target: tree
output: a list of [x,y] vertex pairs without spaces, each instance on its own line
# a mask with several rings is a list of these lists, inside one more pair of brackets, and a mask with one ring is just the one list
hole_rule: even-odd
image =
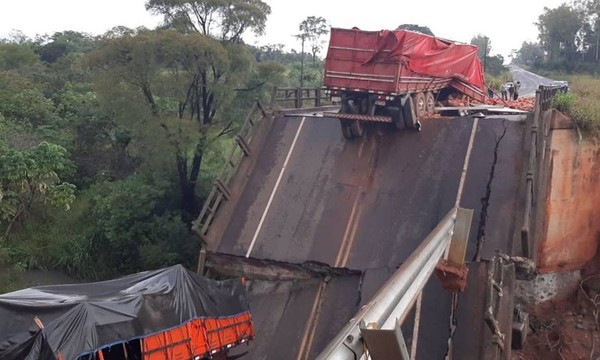
[[398,25],[397,30],[407,30],[417,32],[428,35],[433,36],[435,36],[428,26],[422,26],[414,24],[403,24],[399,26]]
[[4,226],[4,238],[8,236],[15,223],[22,219],[35,202],[47,203],[53,206],[66,208],[68,210],[75,197],[75,186],[60,180],[59,173],[64,172],[70,165],[66,151],[63,147],[53,144],[43,142],[34,148],[23,150],[17,150],[4,143],[0,143],[0,195],[0,220]]
[[491,41],[486,35],[478,34],[471,39],[471,44],[478,46],[478,56],[484,65],[485,71],[490,74],[495,76],[499,74],[506,69],[503,65],[504,60],[503,56],[499,55],[491,55],[492,48]]
[[581,0],[573,2],[573,8],[581,15],[583,20],[582,27],[579,32],[577,38],[577,47],[583,54],[584,60],[587,54],[588,56],[588,60],[596,62],[600,61],[600,0]]
[[300,33],[296,36],[302,39],[309,41],[313,62],[313,67],[316,63],[316,58],[317,54],[321,51],[322,47],[321,37],[329,32],[329,27],[326,20],[321,17],[309,16],[300,23],[299,27]]
[[63,32],[55,32],[51,37],[46,36],[38,37],[36,41],[39,47],[37,51],[42,61],[49,63],[54,63],[62,57],[72,53],[78,53],[83,54],[92,51],[95,47],[95,40],[93,36],[89,34],[73,31],[65,31]]
[[502,72],[506,70],[506,67],[503,65],[504,61],[504,57],[499,54],[495,54],[497,55],[487,57],[486,66],[487,72],[492,75],[497,76],[501,74]]
[[255,34],[260,35],[264,33],[267,17],[271,11],[269,5],[260,0],[149,0],[146,4],[146,9],[155,14],[162,15],[166,26],[186,32],[193,32],[231,42],[241,42],[243,33],[251,29]]
[[219,109],[229,101],[233,89],[248,75],[252,62],[249,54],[239,45],[231,43],[222,43],[210,37],[194,33],[182,34],[173,30],[164,30],[153,32],[148,31],[131,36],[108,40],[105,47],[87,57],[89,64],[100,72],[103,80],[110,79],[111,87],[105,91],[114,92],[114,82],[131,86],[140,93],[151,114],[149,120],[139,119],[140,126],[147,126],[148,120],[158,124],[172,147],[181,191],[182,209],[193,215],[197,210],[195,195],[196,184],[199,176],[205,148],[209,141],[209,127],[219,127],[216,137],[231,131],[232,121],[216,120]]
[[34,82],[19,74],[14,72],[0,71],[0,114],[3,114],[6,119],[25,124],[29,124],[35,127],[42,125],[48,125],[54,116],[54,106],[50,100],[46,98],[43,92],[44,88],[41,84]]
[[487,36],[480,34],[478,34],[472,38],[470,44],[478,46],[478,56],[480,60],[484,63],[487,61],[486,57],[491,54],[492,45],[490,40]]
[[17,43],[0,43],[0,69],[9,70],[13,70],[32,65],[33,64],[39,61],[39,57],[35,54],[29,45]]
[[316,54],[320,51],[321,47],[319,43],[319,38],[328,32],[326,20],[324,18],[320,17],[309,16],[299,24],[300,33],[295,36],[301,43],[301,60],[300,83],[300,87],[302,87],[304,83],[304,69],[305,47],[305,43],[308,41],[311,45],[311,52],[313,55],[313,66],[316,66]]
[[544,59],[544,51],[541,46],[537,43],[531,42],[523,42],[521,48],[519,49],[515,58],[515,62],[520,64],[527,65],[532,65],[541,63]]
[[539,16],[537,25],[539,30],[539,38],[543,48],[548,52],[551,61],[555,61],[561,58],[568,60],[574,60],[576,56],[576,37],[582,26],[583,19],[582,14],[566,4],[563,4],[558,7],[553,9],[545,7],[543,14]]

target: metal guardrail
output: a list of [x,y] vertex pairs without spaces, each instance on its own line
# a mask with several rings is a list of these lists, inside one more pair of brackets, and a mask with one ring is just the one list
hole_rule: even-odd
[[559,90],[558,86],[540,86],[536,92],[536,100],[529,134],[530,138],[529,157],[526,179],[525,208],[522,228],[521,229],[521,244],[523,256],[530,258],[535,257],[535,217],[536,205],[535,201],[537,193],[536,189],[539,187],[539,181],[540,159],[543,158],[543,153],[549,128],[549,124],[544,121],[546,111],[552,109],[554,97]]
[[204,241],[209,227],[223,200],[229,200],[231,197],[230,185],[233,178],[244,157],[250,156],[251,152],[249,145],[253,137],[255,128],[268,114],[259,101],[256,101],[247,115],[241,127],[239,132],[234,138],[236,142],[229,155],[227,160],[215,181],[200,213],[197,219],[194,223],[193,229]]
[[[457,218],[463,216],[472,216],[472,211],[458,208],[453,208],[383,286],[369,303],[362,307],[358,314],[344,327],[317,358],[319,360],[340,360],[359,359],[364,354],[365,344],[364,336],[374,329],[380,329],[388,332],[387,339],[393,338],[396,343],[393,347],[397,352],[387,352],[385,358],[392,358],[390,354],[408,360],[406,351],[406,347],[400,331],[400,325],[404,321],[427,282],[433,273],[438,261],[443,257],[453,238],[455,225],[463,220]],[[369,349],[371,355],[375,358],[373,349]]]
[[318,107],[325,105],[330,104],[329,97],[325,95],[325,90],[321,88],[311,88],[303,87],[293,88],[275,87],[271,97],[272,105],[279,104],[285,108],[301,108],[305,105],[307,101],[311,101],[310,106]]

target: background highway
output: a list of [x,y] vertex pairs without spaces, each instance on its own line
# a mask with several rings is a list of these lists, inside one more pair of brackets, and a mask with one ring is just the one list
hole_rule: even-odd
[[[520,81],[521,85],[520,96],[535,96],[535,92],[539,85],[551,85],[556,80],[554,79],[547,78],[534,73],[528,71],[518,66],[514,65],[508,65],[515,79]],[[558,80],[562,79],[555,79]]]

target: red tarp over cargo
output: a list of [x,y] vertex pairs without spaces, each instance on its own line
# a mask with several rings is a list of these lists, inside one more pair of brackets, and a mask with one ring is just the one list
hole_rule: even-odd
[[[325,87],[341,87],[342,73],[362,74],[362,78],[354,77],[342,87],[353,89],[394,92],[393,90],[403,89],[407,92],[429,90],[415,82],[414,89],[409,85],[403,88],[402,83],[413,81],[415,76],[426,76],[441,79],[448,79],[449,85],[478,100],[483,101],[486,90],[483,68],[477,55],[478,49],[475,45],[462,44],[410,31],[403,30],[371,32],[354,29],[350,30],[332,28],[326,66]],[[369,77],[380,77],[391,76],[387,84],[372,81],[366,84],[359,81]],[[401,65],[399,69],[390,65],[395,63]],[[414,74],[405,72],[404,67]],[[394,74],[396,85],[392,80]]]

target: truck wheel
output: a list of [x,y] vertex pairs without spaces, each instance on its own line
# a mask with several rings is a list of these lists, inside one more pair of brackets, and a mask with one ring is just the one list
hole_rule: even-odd
[[423,117],[427,114],[427,107],[425,95],[423,93],[419,93],[415,95],[414,100],[415,111],[417,116],[419,119]]
[[342,133],[344,137],[345,138],[350,140],[354,138],[353,131],[352,133],[351,126],[351,121],[343,119],[340,119],[340,122]]
[[354,120],[351,122],[350,129],[354,137],[359,137],[363,136],[364,132],[364,128],[362,123],[361,125],[361,121],[357,120]]
[[406,94],[401,100],[401,110],[403,114],[404,123],[406,127],[410,129],[414,129],[417,127],[418,119],[415,109],[415,104],[412,96]]
[[391,117],[393,126],[394,125],[395,130],[402,130],[406,127],[403,114],[402,107],[399,103],[397,107],[391,107],[391,106],[387,108],[388,113]]
[[434,96],[432,92],[427,92],[425,96],[426,107],[426,111],[427,115],[433,115],[435,111],[435,100]]

